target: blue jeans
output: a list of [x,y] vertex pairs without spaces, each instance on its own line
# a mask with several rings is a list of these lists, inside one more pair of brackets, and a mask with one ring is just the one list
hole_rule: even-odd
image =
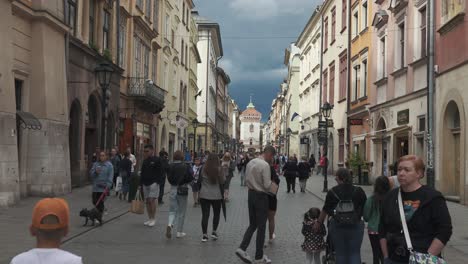
[[244,170],[243,168],[240,172],[241,184],[241,186],[245,186],[246,184],[245,179],[246,181],[246,175]]
[[175,225],[177,232],[183,232],[183,228],[185,217],[187,205],[188,195],[185,196],[177,195],[177,186],[171,186],[171,190],[169,196],[170,203],[169,210],[169,214],[168,225]]
[[336,264],[361,264],[361,257],[360,252],[364,234],[364,222],[361,221],[359,224],[347,226],[341,226],[337,224],[334,220],[331,220],[329,228],[329,232],[335,252],[336,260]]

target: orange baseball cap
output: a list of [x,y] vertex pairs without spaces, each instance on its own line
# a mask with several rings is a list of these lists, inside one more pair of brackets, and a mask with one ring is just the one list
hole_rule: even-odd
[[[68,227],[69,223],[69,208],[68,204],[64,199],[58,198],[45,198],[38,201],[33,210],[32,219],[32,226],[39,229],[50,230],[59,229],[63,228]],[[50,215],[56,216],[58,220],[58,223],[50,224],[46,223],[42,223],[43,218]]]

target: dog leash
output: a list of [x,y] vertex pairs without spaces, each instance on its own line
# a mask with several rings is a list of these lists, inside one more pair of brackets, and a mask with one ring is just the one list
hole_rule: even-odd
[[107,194],[108,192],[108,188],[106,187],[98,200],[95,205],[95,208],[97,208],[97,207],[102,201]]

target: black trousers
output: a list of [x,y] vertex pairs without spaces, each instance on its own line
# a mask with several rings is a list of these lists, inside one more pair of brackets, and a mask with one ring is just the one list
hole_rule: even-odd
[[268,194],[261,192],[257,192],[249,189],[248,196],[249,224],[249,226],[244,235],[240,248],[245,251],[246,251],[249,245],[254,232],[257,231],[256,244],[256,248],[255,259],[258,260],[263,258],[263,250],[265,239],[266,224],[267,222],[269,206],[269,201]]
[[166,175],[164,175],[164,181],[163,179],[162,184],[158,185],[160,186],[160,190],[159,194],[158,201],[160,204],[163,200],[164,192],[165,189]]
[[222,200],[216,200],[200,199],[200,203],[202,211],[202,224],[201,222],[203,234],[207,234],[208,224],[208,222],[210,214],[211,207],[213,207],[213,211],[214,215],[213,220],[213,231],[216,231],[218,227],[220,220],[220,216],[221,210]]
[[95,207],[102,213],[103,213],[104,209],[104,203],[105,197],[100,201],[98,205],[96,205],[97,202],[103,193],[104,192],[93,192],[92,195],[92,202]]
[[369,234],[369,238],[371,245],[373,256],[373,264],[383,264],[384,262],[384,260],[380,245],[380,239],[378,234]]
[[290,192],[291,190],[291,189],[295,192],[296,177],[294,177],[286,176],[287,186],[287,191]]

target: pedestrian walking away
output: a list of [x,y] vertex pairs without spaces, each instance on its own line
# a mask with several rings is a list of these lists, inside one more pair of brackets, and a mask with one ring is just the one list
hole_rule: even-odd
[[170,239],[172,236],[172,231],[174,224],[177,231],[176,238],[181,238],[186,236],[183,230],[188,199],[188,183],[193,182],[193,172],[190,166],[184,162],[184,154],[181,150],[175,152],[173,158],[174,162],[171,164],[168,175],[168,180],[171,185],[168,224],[166,230],[166,237]]
[[412,263],[416,263],[415,259],[424,260],[431,259],[435,263],[444,263],[441,257],[441,253],[452,235],[452,227],[451,218],[447,206],[446,201],[442,194],[428,186],[420,184],[420,180],[424,177],[425,167],[423,160],[419,157],[414,155],[408,155],[400,158],[398,164],[398,181],[401,187],[392,190],[383,198],[379,229],[380,243],[385,264]]
[[301,232],[304,236],[304,241],[301,246],[306,255],[307,264],[321,264],[320,256],[321,252],[325,249],[325,242],[324,237],[326,233],[325,225],[323,223],[319,223],[320,227],[316,232],[313,228],[319,217],[321,212],[319,208],[311,208],[304,214],[304,218]]
[[10,264],[40,264],[44,263],[51,264],[61,264],[65,263],[72,264],[83,264],[81,257],[60,249],[62,243],[62,239],[67,236],[69,229],[69,207],[67,202],[60,198],[45,198],[36,203],[33,209],[32,216],[32,223],[29,229],[31,235],[36,238],[36,247],[26,252],[20,254],[16,256],[11,260]]
[[120,177],[122,177],[122,189],[120,194],[119,195],[119,199],[123,200],[127,200],[129,198],[127,197],[129,190],[131,174],[132,162],[130,159],[130,152],[126,151],[124,154],[124,158],[121,160],[120,165]]
[[151,145],[145,145],[144,150],[144,160],[141,169],[141,176],[140,185],[143,191],[144,196],[146,201],[146,205],[148,217],[148,220],[144,222],[144,225],[151,227],[155,226],[155,218],[157,209],[159,193],[160,189],[159,186],[162,182],[164,180],[163,175],[163,163],[160,158],[154,155],[154,147]]
[[163,174],[161,182],[159,186],[159,191],[158,202],[160,205],[164,204],[163,197],[164,199],[164,193],[166,180],[167,176],[167,172],[169,168],[169,154],[165,151],[164,147],[159,153],[159,156],[162,162],[163,170],[162,174]]
[[[271,193],[268,197],[269,199],[268,223],[269,233],[269,244],[272,244],[276,237],[275,230],[275,219],[277,208],[277,199],[276,194]],[[276,183],[278,185],[280,184],[280,180],[278,175],[276,171],[273,166],[270,166],[271,176],[271,181]]]
[[287,193],[290,193],[291,190],[295,193],[296,178],[299,176],[299,169],[297,164],[297,160],[296,160],[292,157],[290,157],[286,163],[283,168],[283,174],[286,179],[287,185]]
[[309,161],[309,164],[311,168],[312,173],[313,173],[316,165],[316,160],[314,154],[311,154]]
[[341,167],[336,173],[336,180],[338,185],[334,187],[327,193],[324,206],[318,220],[314,225],[314,231],[318,232],[327,216],[331,217],[328,230],[332,245],[335,250],[336,264],[361,264],[361,256],[360,252],[363,239],[364,227],[364,222],[361,220],[364,206],[366,201],[366,195],[361,187],[356,187],[352,185],[352,177],[347,169]]
[[242,242],[236,251],[236,255],[242,260],[247,263],[253,262],[246,251],[251,241],[254,232],[257,231],[256,246],[255,259],[255,263],[271,263],[271,260],[264,254],[263,249],[265,240],[266,222],[268,217],[269,201],[268,197],[272,187],[275,183],[271,181],[271,174],[270,163],[272,163],[275,152],[275,148],[271,146],[267,146],[264,150],[262,157],[251,160],[248,164],[246,170],[246,178],[248,189],[248,200],[249,226],[244,235]]
[[202,242],[207,242],[209,238],[208,235],[208,219],[209,221],[211,206],[213,209],[213,220],[211,238],[216,241],[218,237],[217,229],[219,224],[222,204],[223,203],[224,187],[225,177],[221,170],[219,156],[213,153],[208,155],[206,161],[201,170],[201,173],[199,177],[199,187],[200,191],[199,193],[202,212],[202,219],[201,223],[202,229]]
[[191,184],[193,196],[194,204],[193,206],[196,207],[199,205],[199,185],[198,180],[199,182],[200,171],[202,167],[200,162],[200,158],[198,157],[197,156],[194,160],[194,166],[193,164],[192,170],[194,174],[194,178]]
[[382,252],[380,246],[380,239],[378,231],[380,220],[380,212],[382,208],[382,202],[385,196],[390,190],[390,186],[389,179],[384,176],[379,176],[375,181],[374,186],[374,190],[373,195],[368,198],[366,202],[364,207],[363,216],[364,220],[368,223],[368,234],[371,245],[373,256],[373,264],[383,264],[384,260]]
[[226,152],[223,157],[222,160],[221,165],[222,171],[226,180],[224,184],[224,197],[226,202],[230,201],[229,200],[229,191],[231,179],[233,178],[234,174],[235,167],[235,162],[233,161],[229,152]]
[[121,159],[116,149],[112,147],[110,157],[110,161],[113,166],[113,173],[114,171],[113,180],[113,184],[116,196],[118,196],[119,191],[117,187],[117,179],[119,175],[120,171],[120,165]]
[[298,165],[299,181],[300,185],[300,189],[302,193],[305,193],[307,181],[309,177],[311,172],[311,168],[307,160],[307,156],[303,156],[301,161]]
[[101,214],[104,212],[105,204],[104,205],[105,197],[104,197],[98,202],[105,190],[109,190],[112,186],[114,173],[112,164],[108,160],[107,154],[103,151],[99,153],[99,160],[93,164],[90,173],[93,182],[92,199],[93,205],[99,210]]

